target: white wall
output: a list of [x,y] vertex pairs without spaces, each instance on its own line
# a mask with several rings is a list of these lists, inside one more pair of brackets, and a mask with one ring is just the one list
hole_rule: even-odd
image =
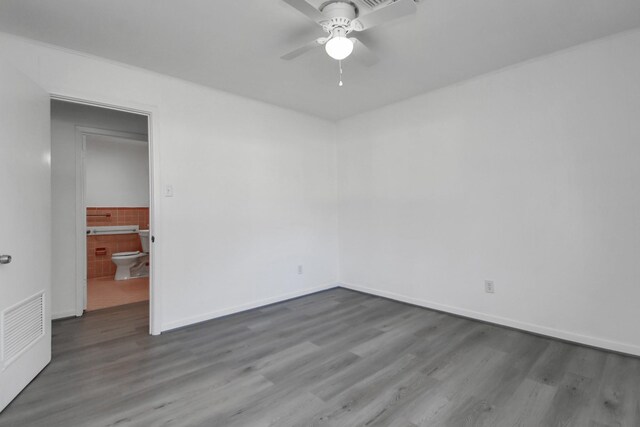
[[[0,33],[0,54],[50,92],[152,111],[152,154],[156,162],[154,191],[160,195],[160,184],[173,184],[174,198],[158,198],[156,209],[158,222],[152,225],[157,240],[153,248],[157,272],[154,319],[162,329],[172,328],[237,310],[313,291],[336,283],[337,268],[335,128],[333,123],[138,69],[42,45]],[[297,275],[298,264],[304,265],[304,274]]]
[[86,135],[85,174],[85,201],[86,206],[107,207],[149,207],[149,167],[148,146],[147,142],[130,139],[117,138],[100,135]]
[[51,106],[52,206],[52,240],[54,246],[52,264],[52,313],[54,318],[76,315],[76,310],[76,200],[76,126],[86,127],[141,134],[147,134],[147,120],[146,116],[66,102],[52,101]]
[[[640,176],[640,138],[639,31],[537,60],[340,122],[337,128],[332,123],[125,66],[38,45],[0,34],[0,53],[51,92],[154,110],[154,157],[157,162],[156,195],[160,184],[173,184],[175,197],[158,199],[159,222],[155,225],[161,323],[163,330],[320,288],[337,280],[336,211],[339,215],[340,280],[352,287],[487,320],[640,355],[640,337],[637,331],[640,269],[640,196],[635,188]],[[336,136],[341,140],[337,154],[340,208],[336,210]],[[482,291],[485,278],[496,281],[496,294],[488,295]],[[303,264],[305,275],[296,275],[296,265]]]
[[[640,355],[640,191],[640,31],[562,52],[339,122],[340,280],[348,286],[465,315]],[[496,294],[484,294],[484,279],[495,280]]]

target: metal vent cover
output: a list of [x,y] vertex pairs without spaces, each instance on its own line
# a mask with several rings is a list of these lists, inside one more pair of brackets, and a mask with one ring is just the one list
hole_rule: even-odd
[[16,359],[34,343],[40,338],[45,335],[44,312],[44,292],[41,292],[5,310],[2,314],[2,354],[3,364],[5,368]]
[[[360,6],[366,6],[371,9],[375,9],[384,5],[387,5],[396,1],[397,0],[352,0]],[[414,0],[415,3],[419,3],[420,0]]]
[[394,0],[360,0],[360,2],[366,5],[372,9],[385,4],[390,3]]

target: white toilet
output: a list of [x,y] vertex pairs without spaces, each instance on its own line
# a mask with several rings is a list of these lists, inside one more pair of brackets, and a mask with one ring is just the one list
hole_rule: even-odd
[[138,277],[145,277],[149,275],[148,261],[149,259],[149,230],[139,230],[138,233],[141,241],[143,252],[136,251],[130,252],[121,252],[112,254],[112,261],[117,267],[115,275],[115,280],[125,280]]

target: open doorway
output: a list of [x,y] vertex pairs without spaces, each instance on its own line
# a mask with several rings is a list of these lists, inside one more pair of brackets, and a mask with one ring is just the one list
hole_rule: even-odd
[[71,310],[77,317],[88,311],[135,303],[148,304],[152,279],[151,242],[151,172],[149,126],[149,115],[58,99],[51,99],[52,152],[53,238],[53,277],[52,296],[54,317],[64,317]]
[[81,154],[84,189],[84,211],[86,215],[86,303],[85,310],[90,311],[149,300],[149,199],[148,140],[147,135],[119,131],[101,130],[82,127],[77,130],[82,140]]

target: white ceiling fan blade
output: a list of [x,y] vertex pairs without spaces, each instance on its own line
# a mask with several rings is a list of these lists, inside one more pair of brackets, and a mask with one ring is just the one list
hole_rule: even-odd
[[355,37],[349,38],[354,44],[354,53],[353,51],[354,58],[361,62],[367,66],[371,66],[377,63],[379,60],[378,56],[372,51],[363,43]]
[[397,0],[395,2],[356,19],[352,23],[353,29],[357,31],[363,31],[378,25],[406,16],[416,12],[417,8],[414,0]]
[[328,38],[321,37],[286,54],[281,56],[281,59],[290,60],[295,58],[317,47],[321,46],[325,44]]
[[305,0],[282,0],[286,3],[308,17],[310,19],[316,22],[319,22],[327,19],[322,13],[310,4]]

